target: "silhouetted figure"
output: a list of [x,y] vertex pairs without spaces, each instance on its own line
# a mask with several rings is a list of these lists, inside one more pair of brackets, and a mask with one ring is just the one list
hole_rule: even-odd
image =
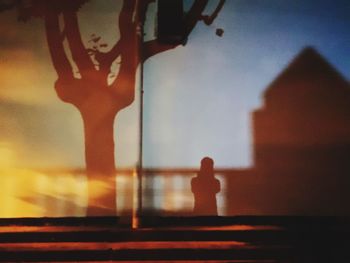
[[206,157],[201,160],[201,165],[200,170],[197,177],[192,178],[191,183],[191,189],[194,195],[194,207],[193,211],[195,215],[201,215],[214,216],[218,215],[217,209],[216,194],[220,192],[220,181],[214,177],[214,160],[208,157]]

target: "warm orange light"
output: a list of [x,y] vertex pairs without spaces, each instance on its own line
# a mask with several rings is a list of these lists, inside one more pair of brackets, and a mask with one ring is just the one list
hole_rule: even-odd
[[133,181],[133,201],[132,218],[132,228],[135,229],[139,227],[139,219],[137,213],[138,205],[138,201],[140,197],[139,198],[137,188],[138,184],[138,180],[136,168],[133,172],[133,177],[132,175]]
[[0,209],[0,217],[37,217],[52,216],[56,217],[63,216],[84,216],[86,203],[86,183],[76,176],[69,174],[50,175],[31,170],[12,168],[0,169],[0,184],[2,188],[0,195],[1,204]]
[[15,153],[12,149],[11,145],[7,143],[2,142],[1,144],[0,142],[0,169],[7,169],[12,166],[14,165],[15,159]]

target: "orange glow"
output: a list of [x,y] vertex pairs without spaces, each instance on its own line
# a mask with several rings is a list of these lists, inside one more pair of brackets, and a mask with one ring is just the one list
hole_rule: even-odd
[[[204,231],[230,231],[234,230],[235,231],[241,231],[260,230],[283,230],[284,228],[276,226],[262,225],[256,225],[258,226],[250,225],[229,225],[225,226],[217,226],[199,227],[195,228],[195,230]],[[193,229],[189,227],[185,228],[180,228],[183,229]]]
[[32,217],[55,216],[64,216],[68,214],[76,216],[83,216],[85,212],[84,208],[86,205],[86,184],[83,178],[66,173],[59,173],[52,175],[32,169],[19,168],[17,162],[15,147],[7,143],[0,143],[0,183],[1,187],[0,196],[1,203],[0,210],[0,217],[4,218],[17,217]]
[[0,143],[0,167],[4,169],[12,166],[14,162],[15,158],[15,154],[13,150],[11,148],[9,144],[5,143]]
[[161,209],[168,211],[177,211],[182,209],[191,210],[193,207],[193,197],[190,188],[190,178],[183,178],[176,176],[172,178],[164,178],[163,181],[165,190]]
[[51,243],[37,243],[23,244],[19,243],[15,244],[6,244],[6,249],[20,249],[21,251],[26,250],[30,251],[37,250],[41,250],[50,249],[50,251],[70,250],[74,249],[89,250],[108,249],[110,248],[114,250],[133,249],[201,249],[224,249],[243,248],[248,248],[247,244],[243,242],[229,241],[205,241],[173,242],[169,241],[163,242],[155,241],[157,242],[153,242],[127,242],[105,243],[83,242],[62,242],[53,244]]
[[[39,171],[35,169],[22,168],[18,159],[17,153],[20,148],[15,144],[0,142],[0,183],[1,187],[0,196],[1,203],[0,210],[0,218],[25,217],[54,217],[77,216],[86,216],[87,194],[88,181],[83,172],[51,171]],[[132,202],[126,197],[129,196],[133,188],[130,178],[127,174],[120,174],[117,178],[118,198],[118,211],[132,209]],[[88,185],[92,188],[91,195],[92,200],[96,200],[108,193],[111,187],[109,181],[102,177],[101,180],[90,180]]]
[[38,207],[21,199],[24,193],[32,191],[34,189],[33,185],[34,177],[38,177],[41,175],[36,173],[20,169],[14,168],[16,161],[16,155],[10,144],[6,143],[0,143],[0,183],[1,187],[0,196],[1,203],[0,210],[0,217],[17,217],[26,215],[27,216],[33,216],[42,214],[42,210]]
[[138,183],[137,172],[135,169],[133,172],[132,178],[133,176],[133,190],[134,188],[133,195],[133,201],[132,218],[132,228],[135,229],[139,227],[139,220],[137,215],[138,203],[140,197],[138,195],[137,187]]
[[[0,210],[0,218],[25,217],[54,217],[77,216],[86,216],[87,196],[87,180],[85,175],[63,172],[52,172],[46,173],[29,169],[17,168],[10,165],[13,161],[10,152],[6,151],[7,155],[1,154],[0,183],[1,187],[0,196],[1,203]],[[117,198],[118,202],[118,213],[132,208],[132,201],[127,198],[132,192],[132,185],[130,185],[130,177],[126,175],[117,176],[118,194]],[[107,181],[94,180],[89,183],[92,188],[92,196],[93,200],[99,200],[100,197],[107,193],[110,187]],[[2,153],[6,152],[2,148]],[[97,206],[101,205],[96,203]]]
[[[54,217],[77,216],[86,216],[87,196],[87,179],[84,175],[65,173],[49,173],[39,172],[32,170],[9,167],[5,168],[3,166],[0,170],[0,184],[2,188],[0,192],[0,199],[2,204],[0,207],[0,218],[23,217]],[[121,175],[117,177],[118,193],[117,199],[118,201],[118,212],[131,210],[133,204],[131,199],[126,197],[132,193],[132,185],[130,185],[130,180],[127,175]],[[107,193],[110,187],[107,181],[94,180],[89,183],[92,188],[92,196],[93,200],[99,200],[100,197]],[[96,203],[97,206],[101,205]]]
[[0,172],[0,183],[2,187],[2,191],[0,191],[0,197],[2,204],[0,208],[0,217],[33,217],[56,216],[64,216],[68,215],[75,216],[83,216],[85,212],[86,200],[86,184],[81,184],[76,176],[68,174],[61,174],[58,176],[52,176],[32,170],[13,168],[2,168]]

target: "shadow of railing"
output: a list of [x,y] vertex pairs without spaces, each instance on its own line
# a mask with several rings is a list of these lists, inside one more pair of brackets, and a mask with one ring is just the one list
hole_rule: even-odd
[[[1,185],[5,185],[4,190],[0,196],[12,209],[4,207],[0,208],[0,217],[53,217],[76,216],[86,216],[87,194],[87,177],[83,169],[35,169],[31,170],[24,170],[2,175],[0,179]],[[142,170],[142,213],[146,215],[164,215],[187,216],[193,215],[192,211],[193,207],[193,194],[191,191],[191,180],[198,173],[198,169],[178,168],[146,168]],[[137,191],[137,169],[125,168],[127,169],[118,169],[116,173],[117,197],[117,215],[126,215],[131,214],[137,203],[135,200],[135,194]],[[226,215],[226,179],[235,169],[216,169],[215,174],[221,183],[221,191],[217,196],[218,209],[219,215]],[[94,179],[97,187],[104,184],[104,180]],[[96,195],[101,189],[96,189]]]

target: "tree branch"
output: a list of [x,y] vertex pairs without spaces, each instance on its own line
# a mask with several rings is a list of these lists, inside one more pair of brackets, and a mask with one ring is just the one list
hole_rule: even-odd
[[119,16],[120,39],[122,47],[122,50],[129,46],[130,42],[130,40],[134,40],[136,33],[137,21],[133,21],[136,4],[137,0],[124,0],[123,2],[123,6]]
[[155,0],[139,0],[138,3],[137,12],[138,10],[138,20],[141,25],[144,25],[146,18],[147,10],[150,3],[155,2]]
[[[110,51],[105,53],[101,52],[98,52],[95,57],[101,67],[106,68],[110,67],[112,63],[117,57],[121,55],[123,49],[125,49],[125,43],[128,42],[128,34],[133,35],[136,33],[137,25],[139,21],[143,25],[146,14],[147,9],[149,4],[156,0],[145,0],[137,1],[133,0],[131,1],[124,1],[119,17],[120,38],[118,42],[114,45]],[[136,12],[136,19],[137,20],[133,21],[134,16],[134,12]]]
[[83,79],[91,75],[95,70],[93,63],[82,41],[78,23],[77,18],[76,12],[72,11],[65,11],[63,14],[64,18],[66,34],[69,46],[70,47],[73,59],[77,65],[77,66]]
[[[137,19],[134,20],[137,7],[137,0],[124,0],[122,9],[119,18],[120,35],[120,39],[118,42],[118,51],[121,57],[121,62],[118,74],[116,78],[111,85],[111,88],[122,106],[124,107],[130,104],[134,100],[136,71],[139,63],[139,43],[140,39],[137,33]],[[138,15],[136,12],[136,16]]]
[[225,0],[220,0],[220,1],[214,12],[213,11],[212,15],[208,16],[202,16],[202,19],[206,25],[211,25],[218,15],[222,8],[225,2]]
[[[200,22],[203,18],[202,14],[208,3],[208,0],[195,0],[192,5],[184,20],[185,34],[186,38],[190,34],[196,25],[199,20]],[[156,39],[148,41],[143,44],[144,49],[143,50],[143,62],[149,58],[157,54],[168,50],[173,49],[181,44],[161,44]],[[217,15],[220,11],[223,5],[225,0],[221,0],[218,6],[212,15],[211,18],[215,19]]]
[[52,60],[53,65],[58,75],[58,79],[73,79],[73,72],[72,67],[63,48],[62,37],[59,26],[58,13],[48,12],[45,16],[45,26],[47,39],[49,50]]
[[202,14],[208,3],[208,0],[195,0],[186,16],[185,17],[185,33],[187,37],[192,31],[196,25],[199,20],[201,20],[202,16]]
[[96,61],[98,62],[100,69],[100,70],[104,71],[109,72],[111,66],[113,62],[121,53],[121,43],[119,40],[113,47],[110,51],[106,52],[99,52],[101,51],[96,52],[95,57]]

